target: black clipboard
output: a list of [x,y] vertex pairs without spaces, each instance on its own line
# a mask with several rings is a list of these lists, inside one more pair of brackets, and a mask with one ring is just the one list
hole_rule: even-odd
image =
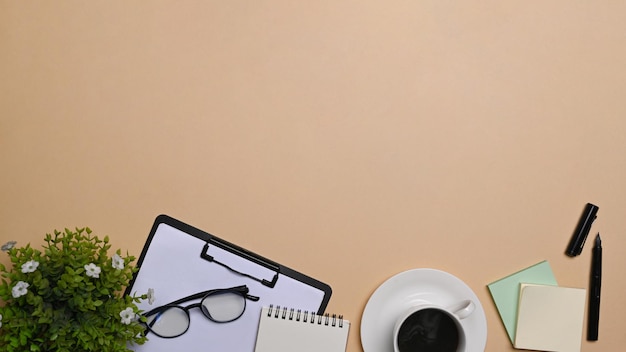
[[153,288],[156,300],[151,306],[143,300],[138,307],[145,311],[201,291],[245,285],[250,289],[250,294],[261,298],[258,302],[248,301],[244,315],[236,321],[225,324],[217,324],[208,320],[199,312],[193,313],[189,330],[184,335],[171,339],[165,339],[149,334],[147,343],[140,346],[129,346],[132,350],[156,352],[176,350],[195,351],[253,351],[261,308],[268,305],[293,307],[323,315],[333,291],[329,285],[235,244],[166,215],[158,215],[153,225],[137,263],[138,270],[124,293],[140,295]]

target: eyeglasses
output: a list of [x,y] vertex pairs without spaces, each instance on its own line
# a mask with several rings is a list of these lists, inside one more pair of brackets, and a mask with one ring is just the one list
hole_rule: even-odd
[[[142,315],[146,318],[145,325],[148,331],[162,338],[174,338],[182,335],[189,329],[190,323],[190,317],[189,310],[195,308],[200,308],[205,317],[214,322],[219,323],[227,323],[236,320],[243,315],[246,305],[246,299],[254,301],[258,301],[259,297],[248,295],[249,289],[244,285],[235,287],[222,289],[214,289],[197,293],[156,308]],[[178,304],[197,299],[201,299],[200,303],[194,303],[183,307]]]

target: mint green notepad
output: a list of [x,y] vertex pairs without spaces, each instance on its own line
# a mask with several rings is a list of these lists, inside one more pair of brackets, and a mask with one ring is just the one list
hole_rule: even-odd
[[495,281],[487,285],[512,344],[515,342],[515,338],[517,319],[520,289],[520,284],[524,283],[529,284],[558,285],[548,261],[543,261],[534,265]]

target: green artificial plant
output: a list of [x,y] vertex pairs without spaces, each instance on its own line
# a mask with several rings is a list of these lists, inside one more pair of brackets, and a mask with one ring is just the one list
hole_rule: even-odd
[[108,236],[100,239],[88,228],[73,230],[66,229],[62,232],[55,230],[53,235],[46,234],[42,252],[28,245],[18,249],[12,241],[1,248],[9,254],[12,268],[8,269],[0,263],[1,278],[0,291],[0,351],[42,351],[97,351],[106,352],[129,351],[128,346],[134,344],[143,344],[146,340],[137,305],[142,299],[152,300],[152,292],[138,296],[124,295],[123,290],[129,283],[137,269],[130,264],[135,258],[128,255],[122,256],[120,249],[109,257],[110,246]]

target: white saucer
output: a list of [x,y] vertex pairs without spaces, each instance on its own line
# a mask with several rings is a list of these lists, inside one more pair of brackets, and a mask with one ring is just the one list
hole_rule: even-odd
[[465,299],[472,299],[476,306],[475,311],[468,317],[462,320],[462,324],[466,332],[466,340],[467,352],[484,352],[487,336],[487,324],[483,307],[474,292],[460,279],[446,272],[433,269],[413,269],[398,274],[390,278],[377,288],[368,301],[364,310],[361,321],[361,342],[364,352],[393,352],[393,329],[397,319],[409,308],[418,304],[427,302],[443,306],[448,306]]

